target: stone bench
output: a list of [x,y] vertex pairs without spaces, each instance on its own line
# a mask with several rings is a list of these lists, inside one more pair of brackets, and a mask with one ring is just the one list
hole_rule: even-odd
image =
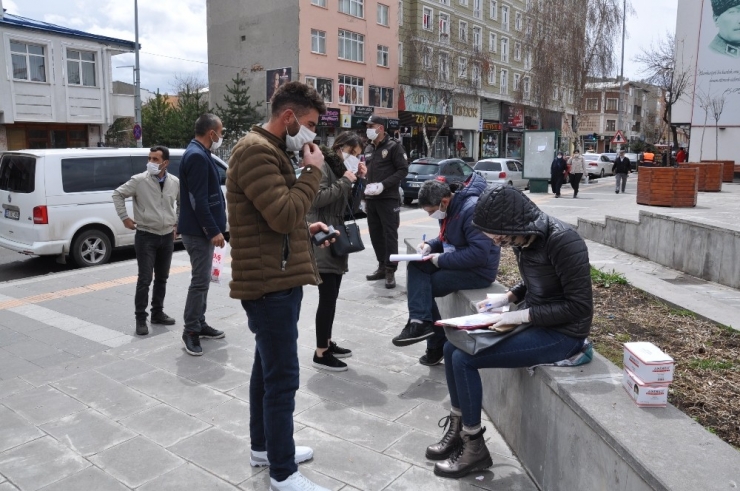
[[[622,371],[596,352],[592,362],[584,366],[568,368],[538,367],[532,376],[526,369],[481,369],[484,396],[483,407],[498,430],[542,491],[646,491],[651,490],[672,491],[723,490],[740,489],[740,453],[671,405],[665,408],[638,408],[621,386]],[[437,300],[441,316],[452,317],[475,313],[474,302],[485,298],[485,293],[503,293],[507,289],[495,282],[489,289],[459,291]],[[406,243],[410,253],[414,252],[415,244]]]

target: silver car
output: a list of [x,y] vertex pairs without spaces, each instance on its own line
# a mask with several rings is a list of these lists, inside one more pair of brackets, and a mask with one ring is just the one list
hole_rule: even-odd
[[605,153],[601,154],[584,154],[583,156],[585,160],[589,176],[594,177],[603,177],[606,175],[612,175],[613,173],[614,158],[610,158],[611,155],[617,156],[614,154],[610,154]]
[[489,185],[507,185],[515,187],[522,190],[529,188],[529,180],[523,177],[523,166],[521,162],[517,160],[504,158],[492,158],[480,160],[476,163],[474,167],[475,172],[485,179]]

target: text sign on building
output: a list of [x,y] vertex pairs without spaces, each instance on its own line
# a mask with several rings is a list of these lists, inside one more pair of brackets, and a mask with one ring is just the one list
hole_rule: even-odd
[[497,123],[481,121],[481,131],[501,131],[502,127],[501,123]]
[[326,113],[319,116],[319,121],[318,126],[329,127],[339,127],[340,123],[340,110],[336,108],[327,108]]
[[357,117],[363,118],[367,118],[371,116],[374,112],[374,108],[371,106],[355,106],[353,111],[353,115]]

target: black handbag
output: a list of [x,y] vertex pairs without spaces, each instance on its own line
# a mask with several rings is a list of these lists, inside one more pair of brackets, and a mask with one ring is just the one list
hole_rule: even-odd
[[340,231],[340,234],[330,246],[331,253],[335,256],[345,256],[351,253],[362,251],[365,247],[362,241],[359,227],[356,223],[352,207],[347,203],[351,222],[347,221],[333,228]]

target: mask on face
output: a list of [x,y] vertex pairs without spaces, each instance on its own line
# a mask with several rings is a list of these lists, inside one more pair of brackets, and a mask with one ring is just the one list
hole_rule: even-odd
[[287,150],[290,151],[300,151],[305,144],[312,142],[316,135],[316,134],[300,123],[294,115],[294,117],[299,124],[300,128],[296,134],[291,136],[288,130],[285,138]]
[[441,208],[431,214],[430,217],[431,218],[435,219],[442,220],[446,218],[446,211],[442,211]]
[[377,129],[373,128],[367,128],[366,133],[367,138],[372,141],[373,141],[378,137],[378,133]]
[[213,153],[215,151],[222,145],[223,141],[223,136],[220,136],[218,140],[215,142],[212,141],[212,144],[210,149]]
[[358,171],[360,160],[358,157],[345,153],[343,153],[344,160],[344,164],[346,168],[354,173]]
[[160,173],[160,169],[159,164],[152,162],[148,162],[147,165],[147,171],[152,175],[157,175]]

